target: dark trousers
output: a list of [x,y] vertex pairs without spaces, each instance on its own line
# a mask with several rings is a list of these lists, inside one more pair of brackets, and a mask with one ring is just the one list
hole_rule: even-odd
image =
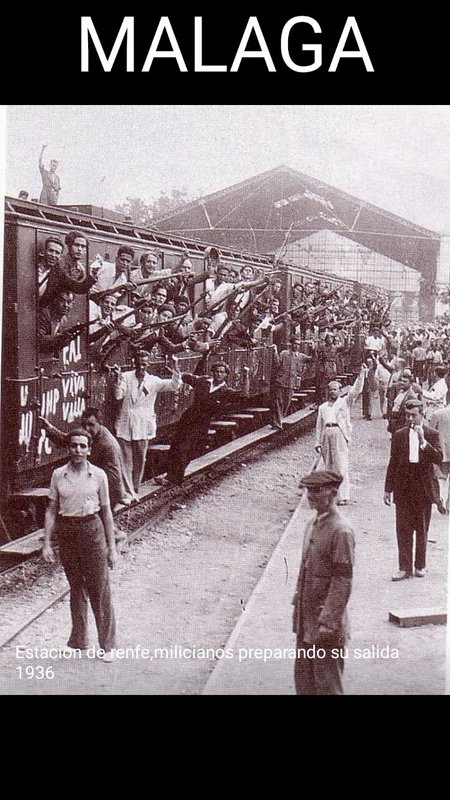
[[88,647],[87,625],[88,621],[88,598],[91,605],[96,623],[100,648],[108,652],[115,647],[115,620],[110,591],[106,541],[103,525],[99,517],[97,516],[87,521],[59,518],[57,528],[58,532],[60,557],[70,586],[70,606],[72,621],[72,630],[68,643],[69,647],[83,649]]
[[363,417],[367,419],[371,418],[372,414],[373,391],[370,387],[367,381],[365,381],[362,394],[362,409]]
[[[399,559],[399,569],[406,571],[410,576],[413,572],[413,562],[416,569],[424,569],[426,564],[426,548],[432,508],[431,502],[424,498],[409,496],[405,498],[396,498],[396,529]],[[414,531],[415,535],[415,560],[413,556]]]
[[209,420],[195,421],[191,420],[188,424],[187,421],[180,420],[180,424],[176,428],[175,435],[168,456],[167,478],[172,482],[176,484],[181,484],[183,480],[186,469],[191,460],[198,457],[203,454],[206,444],[209,426]]
[[281,428],[283,418],[287,416],[294,392],[294,389],[289,387],[284,387],[280,385],[276,384],[273,389],[272,412],[272,423]]
[[[316,654],[314,658],[307,657],[306,652],[313,647],[310,643],[303,642],[297,637],[297,657],[295,662],[294,675],[296,695],[343,695],[342,677],[344,668],[344,661],[343,657],[332,658],[331,654],[333,646],[322,648],[316,646]],[[299,650],[305,650],[305,655],[299,655]],[[324,659],[318,656],[325,652]],[[337,643],[336,648],[341,647]]]

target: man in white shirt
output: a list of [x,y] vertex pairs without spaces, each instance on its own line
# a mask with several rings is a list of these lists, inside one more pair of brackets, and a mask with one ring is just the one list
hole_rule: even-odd
[[431,417],[432,412],[438,408],[445,408],[447,401],[447,395],[448,387],[445,378],[447,371],[447,367],[443,366],[437,366],[435,370],[436,376],[436,381],[429,390],[423,390],[422,394],[427,403],[426,414],[427,418]]
[[139,267],[131,271],[130,280],[137,284],[137,288],[133,290],[135,294],[141,297],[151,293],[155,286],[155,282],[139,285],[139,281],[144,281],[153,278],[169,277],[171,273],[171,269],[158,269],[159,263],[159,253],[155,250],[148,250],[141,254],[139,261]]
[[133,248],[123,245],[118,248],[115,263],[104,261],[101,262],[97,272],[97,278],[95,284],[92,288],[91,293],[95,300],[95,293],[111,289],[116,289],[116,294],[121,302],[125,297],[125,293],[127,289],[131,289],[132,285],[129,281],[129,273],[132,266],[135,254]]
[[385,341],[381,333],[380,329],[374,329],[372,333],[371,333],[366,337],[364,346],[365,354],[366,355],[373,353],[377,356],[386,350]]
[[251,298],[251,289],[264,284],[262,279],[253,280],[253,268],[247,264],[241,271],[242,280],[237,283],[221,283],[213,292],[207,302],[207,311],[213,310],[217,314],[222,310],[231,293],[237,291],[235,297],[235,303],[241,310],[247,306]]
[[92,440],[90,434],[81,427],[70,430],[68,438],[70,459],[67,464],[54,470],[51,480],[48,505],[45,517],[45,536],[42,554],[45,561],[52,563],[56,560],[50,539],[55,531],[58,535],[60,556],[70,587],[70,604],[72,628],[67,647],[82,651],[88,647],[88,597],[96,620],[100,648],[99,655],[107,662],[112,660],[111,652],[115,645],[115,620],[111,597],[108,568],[113,568],[116,561],[116,554],[113,521],[108,492],[108,479],[104,470],[93,465],[88,460]]
[[[124,315],[134,310],[131,307],[117,304],[117,296],[114,294],[104,296],[100,299],[98,304],[90,300],[89,303],[89,319],[92,323],[89,327],[90,337],[90,341],[94,341],[100,337],[102,333],[114,330],[115,322]],[[133,327],[135,324],[135,318],[134,313],[130,313],[130,315],[124,319],[122,323],[124,327]]]
[[349,459],[349,447],[352,429],[350,417],[350,408],[362,391],[367,369],[363,364],[358,377],[345,396],[341,396],[341,384],[337,381],[331,381],[328,385],[328,400],[319,406],[316,428],[316,452],[320,454],[323,465],[318,468],[341,474],[343,479],[338,491],[338,505],[347,505],[350,498]]
[[140,350],[136,357],[136,369],[122,374],[118,370],[117,383],[115,390],[115,399],[123,401],[116,423],[116,434],[122,450],[125,470],[128,478],[137,494],[142,479],[149,440],[156,437],[156,424],[155,403],[158,392],[178,391],[182,383],[176,359],[171,379],[162,379],[147,372],[150,356],[146,350]]
[[433,412],[430,420],[430,424],[432,428],[438,431],[443,453],[443,459],[442,463],[436,466],[435,470],[440,489],[440,502],[437,509],[443,514],[449,514],[450,502],[450,404],[443,408],[438,409]]

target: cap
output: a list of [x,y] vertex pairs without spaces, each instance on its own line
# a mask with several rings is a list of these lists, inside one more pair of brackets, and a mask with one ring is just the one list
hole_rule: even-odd
[[302,340],[301,337],[296,336],[292,336],[290,340],[291,343],[295,343],[302,344]]
[[319,470],[309,473],[300,480],[299,486],[318,490],[324,487],[333,488],[338,488],[342,482],[343,476],[338,473],[326,470]]

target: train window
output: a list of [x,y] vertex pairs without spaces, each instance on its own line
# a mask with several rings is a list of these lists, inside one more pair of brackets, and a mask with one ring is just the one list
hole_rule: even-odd
[[84,231],[72,230],[64,236],[59,233],[36,231],[36,295],[37,299],[36,332],[38,363],[47,370],[50,363],[58,362],[58,368],[62,370],[75,367],[85,360],[85,345],[88,314],[87,303],[87,294],[89,287],[89,243]]

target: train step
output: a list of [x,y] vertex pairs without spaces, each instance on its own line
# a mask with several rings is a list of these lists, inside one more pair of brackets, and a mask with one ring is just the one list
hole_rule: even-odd
[[234,420],[238,422],[242,420],[243,421],[247,420],[250,421],[254,419],[254,414],[248,413],[236,413],[234,414],[226,415],[226,419]]
[[244,412],[240,413],[236,413],[230,414],[228,415],[224,415],[223,419],[233,421],[237,423],[239,428],[240,433],[247,432],[252,429],[256,427],[258,423],[255,424],[255,415],[253,414]]
[[12,493],[12,498],[40,498],[47,497],[49,492],[49,487],[36,487],[22,490]]
[[217,437],[217,442],[220,444],[225,443],[235,438],[238,427],[238,423],[233,420],[228,420],[222,419],[210,423],[210,427],[216,431]]
[[39,529],[18,539],[12,541],[0,547],[0,555],[11,556],[16,556],[22,558],[33,555],[40,551],[42,548],[45,533],[44,529]]

